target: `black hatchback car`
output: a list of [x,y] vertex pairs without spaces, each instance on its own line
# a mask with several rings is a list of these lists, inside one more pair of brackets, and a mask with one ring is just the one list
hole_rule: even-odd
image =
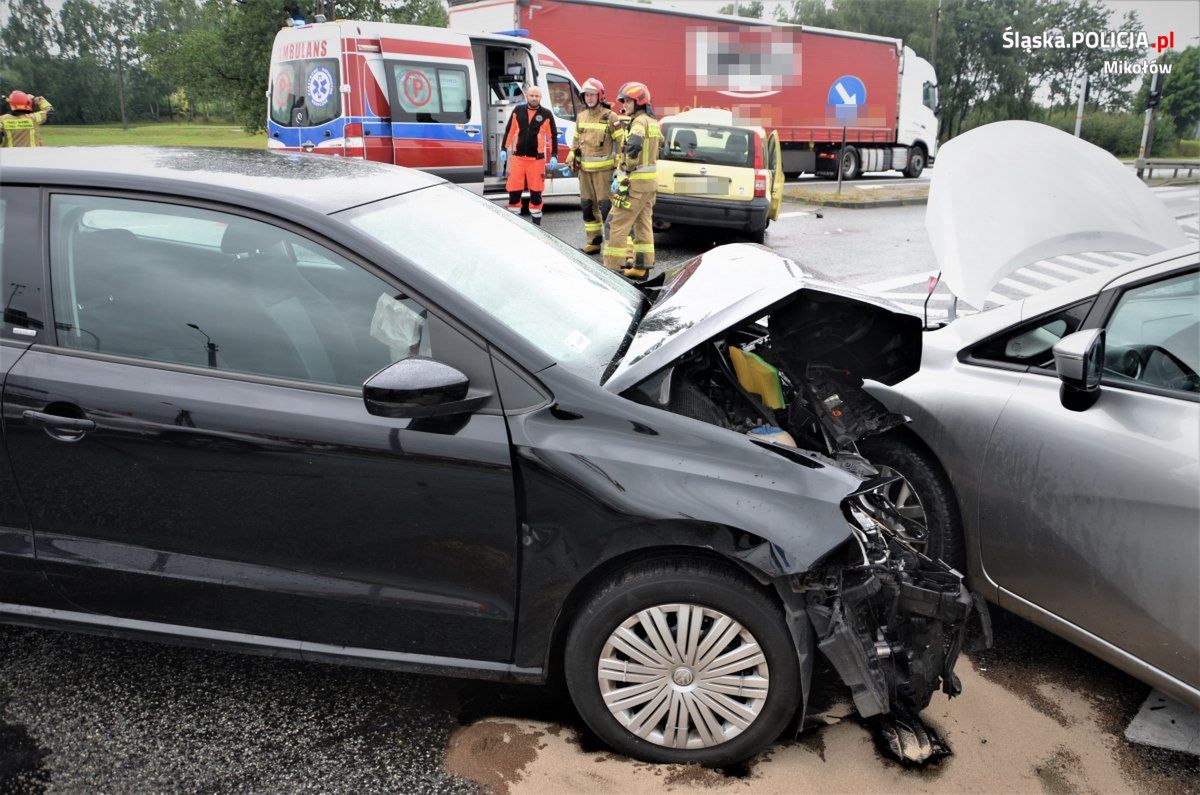
[[418,171],[314,156],[212,150],[95,148],[6,151],[0,178],[0,273],[5,292],[0,348],[5,466],[0,468],[0,620],[417,671],[537,683],[560,671],[584,720],[613,747],[642,759],[720,764],[747,757],[773,740],[804,703],[818,647],[848,685],[863,716],[887,716],[887,735],[910,751],[928,741],[915,718],[937,688],[958,692],[952,669],[974,601],[942,554],[939,530],[918,525],[887,500],[894,485],[857,453],[860,438],[899,422],[859,390],[862,377],[893,383],[917,369],[920,322],[869,297],[852,293],[759,246],[729,245],[694,260],[643,290],[478,197]]

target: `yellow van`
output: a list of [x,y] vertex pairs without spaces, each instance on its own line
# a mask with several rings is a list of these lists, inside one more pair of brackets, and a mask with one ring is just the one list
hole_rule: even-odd
[[767,135],[762,127],[735,125],[732,111],[700,108],[663,118],[660,122],[663,134],[663,148],[657,165],[657,198],[653,213],[656,227],[663,228],[676,224],[738,229],[746,233],[752,241],[762,243],[769,222],[778,218],[782,201],[784,178],[779,138],[775,132]]

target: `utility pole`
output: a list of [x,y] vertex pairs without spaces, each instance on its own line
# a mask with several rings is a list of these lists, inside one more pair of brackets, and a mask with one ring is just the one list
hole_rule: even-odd
[[1153,121],[1154,111],[1159,103],[1161,95],[1160,80],[1161,74],[1155,71],[1152,75],[1147,97],[1147,106],[1145,111],[1144,124],[1138,154],[1137,176],[1141,178],[1143,174],[1142,164],[1146,156],[1150,140],[1150,133]]
[[933,13],[932,20],[932,24],[929,62],[936,68],[937,44],[938,29],[940,13],[941,0],[937,0]]
[[1078,138],[1081,136],[1081,128],[1087,95],[1088,81],[1088,76],[1085,69],[1082,75],[1079,87],[1079,94],[1076,119],[1075,118],[1074,136]]

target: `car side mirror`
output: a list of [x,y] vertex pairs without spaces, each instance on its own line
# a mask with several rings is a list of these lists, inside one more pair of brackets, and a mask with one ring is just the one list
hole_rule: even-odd
[[371,376],[364,384],[363,397],[367,411],[373,415],[394,418],[421,418],[470,413],[481,407],[490,398],[490,392],[470,389],[468,377],[456,368],[430,358],[417,356],[395,362]]
[[1065,408],[1076,411],[1082,411],[1094,404],[1099,394],[1104,357],[1105,333],[1103,329],[1091,329],[1073,333],[1064,337],[1053,346],[1053,356],[1057,373],[1062,383],[1059,396]]

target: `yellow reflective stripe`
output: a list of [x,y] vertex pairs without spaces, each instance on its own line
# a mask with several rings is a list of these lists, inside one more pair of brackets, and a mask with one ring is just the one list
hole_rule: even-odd
[[579,129],[592,130],[609,130],[610,125],[602,123],[581,122],[577,125]]
[[602,223],[596,222],[585,222],[585,232],[597,232],[601,231],[603,227]]
[[627,253],[627,250],[622,248],[613,248],[605,245],[601,253],[605,256],[625,257]]
[[640,171],[630,175],[630,180],[652,180],[656,179],[656,172],[652,171],[647,172],[639,170]]
[[651,242],[651,244],[635,244],[633,248],[635,253],[654,253],[654,246]]
[[586,158],[582,164],[583,171],[599,171],[612,169],[614,166],[614,160],[611,158],[600,161],[587,161]]

